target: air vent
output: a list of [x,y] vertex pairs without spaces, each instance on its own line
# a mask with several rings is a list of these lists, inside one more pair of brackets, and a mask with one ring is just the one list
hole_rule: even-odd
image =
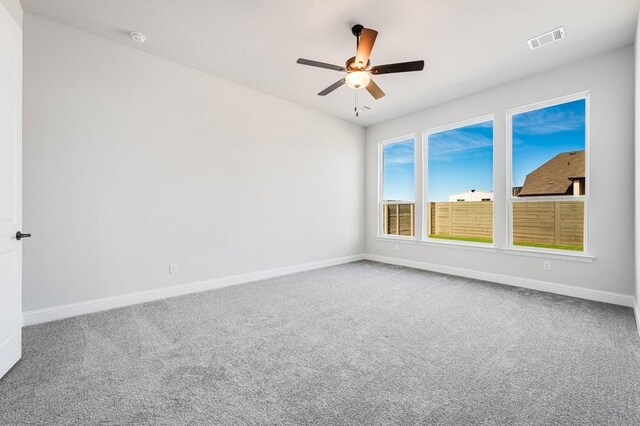
[[555,42],[566,37],[564,27],[558,28],[528,40],[528,44],[531,50],[534,50],[544,46]]

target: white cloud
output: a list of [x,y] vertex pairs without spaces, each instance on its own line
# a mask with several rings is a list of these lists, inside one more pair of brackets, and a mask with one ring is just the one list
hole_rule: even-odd
[[584,115],[571,110],[563,110],[556,108],[547,108],[516,115],[513,118],[513,128],[515,133],[526,135],[543,135],[575,130],[584,127]]
[[401,166],[407,164],[412,164],[414,161],[414,147],[413,140],[409,142],[403,142],[386,146],[384,150],[384,163],[385,167]]
[[430,160],[449,161],[453,160],[453,154],[469,151],[468,155],[475,156],[481,154],[479,151],[484,148],[492,147],[493,143],[492,139],[489,137],[465,128],[460,128],[433,135],[429,137],[429,141],[428,152]]

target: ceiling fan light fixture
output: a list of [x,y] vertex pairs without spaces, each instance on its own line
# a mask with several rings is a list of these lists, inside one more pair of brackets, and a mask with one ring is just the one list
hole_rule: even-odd
[[367,72],[361,71],[354,71],[347,74],[345,78],[345,82],[348,87],[355,89],[359,89],[364,88],[368,85],[371,80],[370,76]]

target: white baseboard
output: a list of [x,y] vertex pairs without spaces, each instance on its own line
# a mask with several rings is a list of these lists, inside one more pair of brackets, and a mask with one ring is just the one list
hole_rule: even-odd
[[636,323],[640,334],[640,310],[633,296],[569,285],[504,275],[461,268],[391,257],[368,254],[361,254],[297,265],[220,278],[116,296],[23,312],[23,320],[24,326],[32,325],[147,302],[194,293],[255,281],[331,266],[362,260],[368,260],[459,276],[553,293],[579,298],[625,306],[634,308]]
[[[365,259],[373,261],[442,273],[520,287],[585,299],[630,307],[634,307],[634,297],[629,295],[581,287],[538,280],[504,275],[461,268],[427,263],[423,262],[391,257],[368,254],[366,254]],[[637,309],[635,314],[638,315]]]
[[280,276],[347,263],[365,259],[365,255],[361,254],[297,265],[202,281],[174,286],[85,301],[64,305],[23,312],[23,326],[33,325],[96,312],[147,302],[194,293]]

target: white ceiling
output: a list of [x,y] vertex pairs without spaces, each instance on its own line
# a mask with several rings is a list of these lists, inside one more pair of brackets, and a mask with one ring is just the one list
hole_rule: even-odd
[[[640,0],[392,0],[45,0],[21,0],[25,10],[220,77],[364,126],[368,126],[468,94],[618,47],[632,44]],[[356,119],[353,113],[354,91],[344,87],[323,98],[315,94],[342,77],[338,72],[299,65],[294,62],[300,57],[341,65],[355,53],[355,39],[349,30],[356,22],[380,31],[370,59],[373,65],[421,59],[426,61],[425,72],[376,76],[376,81],[388,95],[376,102],[363,90],[359,95],[372,110]],[[565,27],[568,38],[536,51],[529,51],[526,39],[560,26]],[[149,40],[143,45],[136,44],[127,35],[132,31],[143,32]]]

